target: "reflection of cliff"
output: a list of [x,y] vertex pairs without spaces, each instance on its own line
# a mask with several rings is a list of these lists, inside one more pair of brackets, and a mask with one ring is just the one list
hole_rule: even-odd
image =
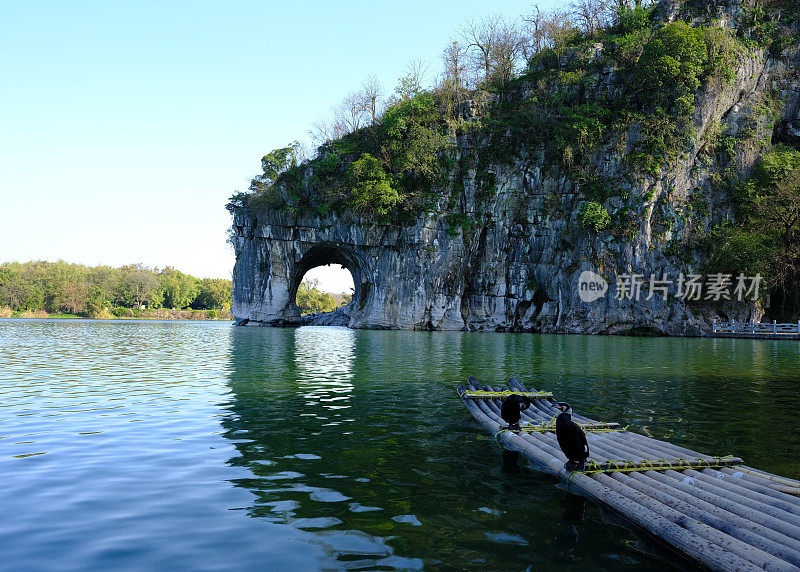
[[298,389],[308,401],[308,405],[312,406],[317,403],[322,407],[329,410],[345,409],[349,407],[349,402],[353,387],[353,364],[355,357],[355,333],[351,330],[340,328],[321,329],[317,328],[302,328],[294,331],[295,352],[294,357],[296,366]]
[[584,524],[562,506],[563,494],[548,476],[503,474],[500,451],[473,424],[456,397],[455,385],[469,374],[497,385],[512,374],[529,386],[551,390],[594,418],[633,424],[632,429],[712,453],[737,453],[754,465],[770,470],[781,462],[780,473],[796,477],[798,469],[790,466],[800,455],[793,419],[774,416],[774,431],[763,431],[764,412],[752,405],[781,403],[781,410],[792,411],[800,405],[791,372],[796,370],[800,348],[769,341],[635,338],[580,336],[527,336],[454,332],[367,331],[311,327],[298,329],[232,328],[228,373],[232,399],[220,424],[236,452],[229,461],[246,474],[234,483],[255,495],[248,514],[301,529],[341,559],[360,559],[365,568],[384,566],[414,567],[413,557],[434,565],[445,554],[454,568],[468,568],[479,557],[488,569],[506,569],[510,558],[526,562],[575,563],[576,569],[593,567],[585,558],[610,545],[624,553],[628,534],[603,525],[591,504]]
[[[537,536],[536,523],[527,523],[526,507],[505,497],[541,484],[535,475],[531,485],[504,482],[499,460],[464,437],[473,431],[458,402],[453,383],[464,354],[486,357],[486,367],[498,367],[506,353],[504,336],[493,336],[488,347],[486,337],[473,336],[465,346],[462,332],[436,334],[389,331],[359,331],[325,328],[276,329],[270,328],[236,328],[232,330],[229,376],[232,394],[227,416],[221,420],[225,436],[237,450],[229,462],[249,473],[234,483],[255,495],[248,514],[305,530],[334,557],[344,561],[357,560],[365,567],[419,568],[418,557],[437,562],[445,552],[456,567],[467,567],[476,556],[485,559],[490,567],[501,568],[506,556],[484,537],[486,530],[496,530],[501,541],[513,533]],[[520,547],[520,554],[532,560],[538,550],[532,546]],[[551,542],[544,533],[540,542]]]
[[351,330],[326,328],[327,335],[321,336],[311,328],[295,329],[232,329],[229,375],[232,395],[229,413],[222,421],[225,436],[236,446],[237,455],[229,460],[230,464],[246,468],[250,475],[233,483],[249,490],[256,496],[248,512],[253,516],[307,531],[307,540],[322,547],[330,559],[357,557],[374,566],[381,566],[387,558],[402,562],[381,536],[362,531],[355,527],[341,527],[348,515],[358,515],[358,504],[351,501],[352,492],[343,490],[335,455],[342,443],[330,435],[336,423],[330,420],[340,418],[352,388],[353,334]]

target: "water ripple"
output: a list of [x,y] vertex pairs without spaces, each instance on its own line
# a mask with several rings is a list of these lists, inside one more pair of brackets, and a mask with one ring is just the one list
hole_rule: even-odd
[[[0,321],[0,466],[5,484],[0,490],[0,562],[11,569],[386,569],[516,569],[530,566],[573,569],[663,569],[674,565],[647,551],[628,530],[611,527],[596,507],[560,490],[546,474],[503,474],[496,444],[473,424],[455,395],[454,386],[469,374],[497,382],[513,374],[533,386],[553,390],[590,415],[631,425],[639,431],[714,453],[737,453],[763,468],[800,478],[800,445],[793,412],[800,405],[798,344],[753,340],[680,340],[432,332],[353,331],[341,328],[258,329],[211,323]],[[766,436],[761,427],[768,414],[774,429]]]

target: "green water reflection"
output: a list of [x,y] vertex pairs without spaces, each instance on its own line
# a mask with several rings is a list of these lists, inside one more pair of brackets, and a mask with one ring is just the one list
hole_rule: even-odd
[[562,490],[553,478],[538,472],[505,472],[497,442],[477,426],[458,399],[454,388],[470,374],[496,384],[513,375],[532,387],[551,390],[591,417],[630,424],[632,429],[710,453],[739,455],[753,466],[800,479],[800,437],[795,427],[800,395],[800,343],[788,341],[672,339],[437,332],[355,331],[338,328],[236,328],[220,323],[182,323],[0,320],[0,565],[6,570],[120,570],[492,569],[659,570],[680,565],[623,527],[612,525],[598,507]]
[[454,387],[470,374],[496,383],[513,375],[536,388],[545,388],[570,401],[576,410],[596,418],[630,424],[633,430],[712,453],[742,455],[750,465],[800,478],[800,443],[793,416],[800,401],[799,380],[800,346],[793,342],[488,334],[453,332],[354,331],[336,328],[264,329],[235,328],[231,331],[230,378],[233,400],[223,426],[239,452],[229,463],[251,470],[252,477],[235,482],[257,495],[249,514],[313,531],[340,561],[371,567],[437,566],[511,568],[536,564],[612,569],[666,566],[625,529],[607,525],[597,508],[561,491],[550,477],[540,474],[510,474],[502,472],[500,451],[490,436],[479,430],[457,398]]

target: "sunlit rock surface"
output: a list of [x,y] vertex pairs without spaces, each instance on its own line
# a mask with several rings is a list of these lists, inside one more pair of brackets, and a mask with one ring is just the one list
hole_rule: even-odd
[[[763,313],[750,302],[688,303],[677,296],[677,276],[700,271],[666,250],[673,240],[691,231],[685,214],[696,193],[702,193],[717,223],[733,214],[730,198],[711,184],[715,169],[703,150],[721,126],[734,136],[743,130],[754,130],[753,146],[742,145],[734,161],[743,173],[751,169],[760,155],[757,140],[800,138],[800,61],[796,47],[774,55],[755,50],[740,59],[733,83],[709,82],[696,95],[695,138],[689,149],[657,177],[647,175],[630,183],[630,196],[639,197],[640,223],[625,239],[608,232],[590,232],[578,225],[578,211],[585,201],[578,186],[559,166],[546,162],[544,150],[519,149],[515,164],[492,166],[495,183],[489,198],[477,198],[476,170],[466,170],[456,212],[472,222],[464,227],[448,223],[446,215],[454,212],[447,195],[410,225],[381,224],[349,214],[321,217],[280,210],[254,215],[235,207],[231,241],[235,250],[232,312],[241,325],[339,324],[357,328],[613,333],[642,328],[667,335],[707,335],[713,320],[758,320]],[[293,299],[298,285],[309,268],[332,263],[343,264],[352,274],[356,286],[352,303],[334,314],[301,318]],[[611,142],[594,155],[593,164],[599,175],[619,179],[626,176],[619,153]],[[588,302],[580,300],[578,280],[583,271],[597,272],[610,286],[604,297]],[[625,274],[641,274],[643,283],[639,298],[617,299],[616,281]],[[769,122],[759,113],[766,96],[780,95],[780,117]],[[668,297],[649,296],[648,281],[651,275],[673,281]],[[616,84],[613,68],[595,76],[596,92],[625,88]],[[471,155],[482,142],[463,135],[458,138],[458,159]],[[481,111],[466,101],[459,110],[466,121],[474,120]],[[625,206],[613,197],[605,203],[612,216]],[[732,2],[731,21],[735,24],[737,2]],[[629,144],[638,135],[630,131]]]

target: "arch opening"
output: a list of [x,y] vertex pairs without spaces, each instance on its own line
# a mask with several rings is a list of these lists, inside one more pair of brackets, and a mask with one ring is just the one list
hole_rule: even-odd
[[295,266],[291,279],[291,301],[289,307],[290,313],[298,317],[297,322],[301,324],[326,325],[348,325],[353,310],[363,304],[362,298],[368,290],[362,283],[361,266],[356,255],[344,248],[334,245],[317,245],[307,252]]

